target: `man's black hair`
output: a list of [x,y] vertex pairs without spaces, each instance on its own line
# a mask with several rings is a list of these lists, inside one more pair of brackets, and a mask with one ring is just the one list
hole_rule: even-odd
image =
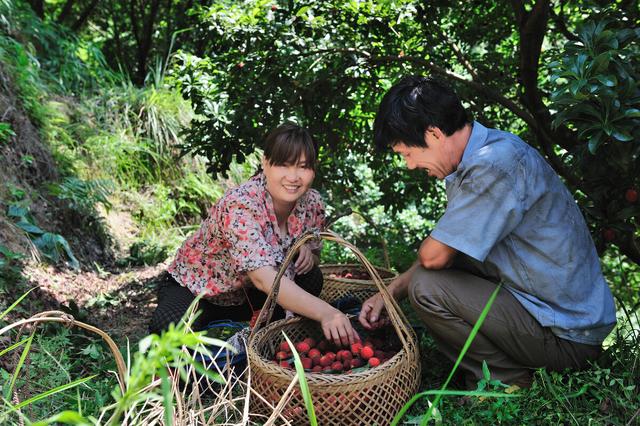
[[295,124],[285,123],[270,132],[265,139],[264,148],[264,154],[267,161],[272,165],[284,165],[288,163],[296,164],[304,153],[306,167],[315,170],[316,168],[318,147],[315,139],[309,130]]
[[408,146],[425,147],[424,132],[431,127],[438,127],[445,135],[449,136],[464,127],[470,120],[456,93],[448,86],[437,79],[418,76],[408,76],[403,78],[397,83],[384,95],[377,113],[374,125],[374,142],[379,151],[401,142]]

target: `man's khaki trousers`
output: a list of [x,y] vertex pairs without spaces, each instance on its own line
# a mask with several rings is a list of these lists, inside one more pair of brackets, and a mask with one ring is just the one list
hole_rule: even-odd
[[[556,337],[548,328],[542,327],[506,289],[501,288],[489,312],[460,365],[466,371],[465,384],[468,389],[475,389],[477,381],[483,377],[482,364],[486,360],[492,379],[498,379],[505,383],[527,387],[531,384],[532,370],[541,367],[560,372],[566,368],[579,369],[586,367],[589,360],[595,359],[601,353],[601,347],[574,342]],[[454,362],[497,284],[489,280],[462,269],[428,270],[419,267],[410,280],[409,297],[412,305],[445,356]]]

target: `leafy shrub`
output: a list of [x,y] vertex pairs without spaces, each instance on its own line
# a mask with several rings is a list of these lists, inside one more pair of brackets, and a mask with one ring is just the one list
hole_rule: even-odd
[[49,189],[50,193],[60,199],[69,202],[69,207],[81,213],[88,214],[95,214],[95,206],[100,203],[107,208],[111,207],[108,197],[112,191],[112,183],[108,180],[91,180],[87,181],[74,177],[65,177],[61,183],[57,184],[50,184]]
[[29,208],[17,203],[9,205],[7,215],[16,221],[16,225],[26,233],[32,241],[34,245],[43,256],[54,264],[60,262],[65,256],[70,266],[74,268],[79,268],[79,264],[65,238],[58,234],[54,234],[43,230],[35,224],[35,220],[29,211]]
[[5,143],[9,140],[11,136],[15,136],[15,132],[12,129],[10,124],[8,123],[0,122],[0,144],[4,144]]
[[637,248],[638,234],[638,224],[636,219],[640,216],[640,203],[626,195],[628,190],[637,191],[640,186],[640,97],[640,30],[606,13],[602,16],[596,15],[586,20],[577,30],[578,40],[568,42],[564,47],[560,60],[550,64],[551,80],[557,85],[551,96],[554,108],[559,109],[552,122],[556,126],[565,125],[575,130],[582,143],[567,155],[567,160],[583,181],[582,207],[594,229],[593,234],[602,251],[605,243],[612,241],[637,263],[640,258],[640,252]]

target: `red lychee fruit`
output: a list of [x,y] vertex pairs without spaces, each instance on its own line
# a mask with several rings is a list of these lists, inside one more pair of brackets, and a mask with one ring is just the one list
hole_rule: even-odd
[[284,361],[280,361],[279,365],[282,367],[286,368],[290,368],[290,364],[286,361],[282,360]]
[[326,355],[325,355],[320,358],[320,365],[324,367],[327,367],[331,365],[333,361],[331,358]]
[[287,341],[283,341],[280,345],[279,347],[280,351],[286,352],[290,352],[290,347]]
[[362,348],[363,347],[361,343],[359,342],[358,342],[351,345],[351,351],[354,356],[355,356],[359,355]]
[[332,370],[341,371],[343,370],[343,363],[339,361],[335,361],[331,366],[331,368]]
[[364,346],[360,352],[360,355],[362,359],[367,360],[374,356],[374,351],[371,347],[367,346]]
[[377,357],[373,357],[368,360],[369,367],[376,367],[380,365],[380,359],[376,358]]
[[310,350],[310,346],[307,343],[303,342],[299,342],[295,344],[295,346],[296,350],[300,353],[306,353]]
[[353,368],[357,368],[362,366],[362,360],[358,358],[353,358],[350,362],[350,367]]
[[300,359],[304,369],[311,369],[313,365],[312,359],[307,357],[304,357]]
[[309,345],[309,348],[313,348],[316,346],[316,342],[315,339],[309,337],[304,339],[303,342]]
[[276,354],[276,358],[279,362],[280,361],[284,360],[290,357],[289,353],[284,351],[281,351]]
[[637,202],[638,200],[638,191],[634,188],[629,188],[625,193],[625,198],[627,202],[632,203],[632,204]]

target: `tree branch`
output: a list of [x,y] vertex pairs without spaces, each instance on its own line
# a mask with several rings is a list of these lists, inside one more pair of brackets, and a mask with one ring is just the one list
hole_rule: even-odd
[[44,0],[29,0],[29,3],[31,7],[35,13],[40,19],[44,19]]
[[72,29],[77,32],[81,29],[93,12],[99,1],[100,0],[92,0],[90,4],[86,7],[72,26]]
[[67,0],[64,5],[62,10],[55,21],[59,24],[63,24],[67,17],[71,11],[75,2],[75,0]]
[[564,2],[560,0],[560,13],[556,14],[552,6],[550,10],[551,17],[556,26],[560,33],[564,35],[568,40],[576,41],[580,40],[578,36],[568,30],[564,14]]

